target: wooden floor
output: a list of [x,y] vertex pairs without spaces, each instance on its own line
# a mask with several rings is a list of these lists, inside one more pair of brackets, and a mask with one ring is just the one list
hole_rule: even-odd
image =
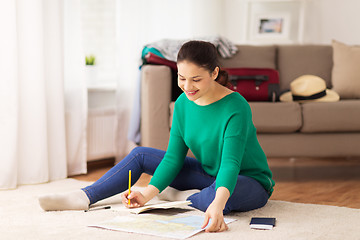
[[[276,200],[281,200],[293,202],[321,204],[329,205],[342,206],[360,209],[360,159],[324,159],[302,158],[293,159],[277,158],[269,158],[269,164],[273,173],[276,184],[274,192],[271,199]],[[90,181],[95,181],[111,168],[113,161],[109,160],[106,162],[100,162],[100,164],[89,164],[88,170],[88,174],[74,177],[79,180]],[[150,180],[150,175],[143,174],[137,183],[140,186],[146,186]]]

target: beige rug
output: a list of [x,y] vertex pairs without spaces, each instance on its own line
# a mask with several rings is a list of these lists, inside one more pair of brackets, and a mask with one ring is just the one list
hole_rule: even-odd
[[[109,240],[114,239],[164,239],[159,237],[91,228],[86,226],[111,219],[117,216],[131,214],[126,211],[105,210],[88,212],[79,211],[45,212],[39,206],[37,196],[42,194],[74,190],[89,184],[88,182],[83,182],[72,179],[66,179],[45,184],[25,186],[20,187],[16,190],[0,191],[0,240],[17,239],[49,239],[53,240],[76,239],[94,239],[98,240],[105,239]],[[226,215],[230,218],[237,218],[236,222],[229,224],[230,230],[223,233],[206,233],[202,232],[189,239],[241,239],[245,240],[298,239],[352,239],[360,239],[360,209],[308,204],[302,204],[271,200],[264,208],[245,213],[239,213]],[[250,218],[255,217],[276,217],[278,225],[272,230],[253,230],[249,228]],[[117,196],[107,201],[107,203],[117,202],[121,198]],[[201,211],[193,210],[189,214],[201,215]]]

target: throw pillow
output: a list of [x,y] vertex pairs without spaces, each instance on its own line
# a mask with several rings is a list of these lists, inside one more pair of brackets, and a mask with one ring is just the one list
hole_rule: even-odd
[[334,40],[332,41],[333,51],[333,63],[332,76],[333,90],[339,94],[341,98],[347,99],[352,98],[360,98],[360,46],[350,46],[340,42]]

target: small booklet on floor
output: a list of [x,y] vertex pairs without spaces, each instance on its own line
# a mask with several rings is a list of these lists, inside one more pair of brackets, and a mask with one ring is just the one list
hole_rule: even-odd
[[171,201],[173,202],[168,202],[157,204],[147,205],[142,207],[129,209],[131,213],[133,213],[137,214],[142,213],[146,211],[157,209],[164,209],[177,208],[181,208],[187,206],[191,204],[191,201]]
[[250,224],[250,228],[255,229],[270,230],[275,226],[276,218],[266,218],[262,217],[262,218],[257,217],[253,217],[251,220]]

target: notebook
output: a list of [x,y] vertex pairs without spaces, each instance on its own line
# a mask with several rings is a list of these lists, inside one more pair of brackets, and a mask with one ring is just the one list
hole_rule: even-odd
[[130,212],[133,213],[138,214],[147,211],[155,209],[162,209],[177,208],[181,208],[187,206],[191,204],[191,201],[175,201],[173,202],[167,202],[158,204],[148,205],[143,206],[145,207],[134,208],[130,209]]

